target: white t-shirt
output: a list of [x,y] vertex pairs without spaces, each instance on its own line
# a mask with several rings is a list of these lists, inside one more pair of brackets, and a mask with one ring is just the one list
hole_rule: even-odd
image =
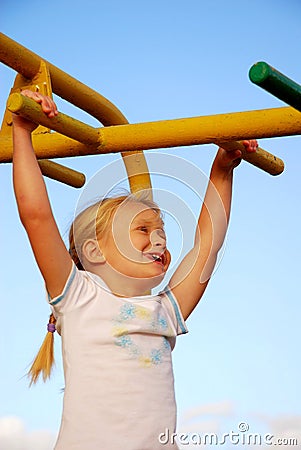
[[65,381],[65,387],[62,422],[55,450],[138,450],[177,449],[175,444],[162,445],[159,441],[159,435],[168,429],[170,433],[174,432],[176,424],[176,410],[171,352],[175,344],[175,337],[179,334],[187,333],[187,329],[176,300],[170,291],[165,291],[158,295],[151,295],[132,298],[123,298],[113,295],[105,284],[96,274],[78,270],[74,265],[61,295],[49,300],[57,321],[57,328],[62,338],[62,347]]

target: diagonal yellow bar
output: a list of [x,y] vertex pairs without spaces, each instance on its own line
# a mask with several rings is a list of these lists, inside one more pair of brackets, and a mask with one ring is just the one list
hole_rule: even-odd
[[[2,33],[0,33],[0,61],[24,76],[25,78],[32,79],[39,70],[41,59],[46,63],[50,75],[53,92],[71,103],[87,112],[100,121],[103,125],[108,126],[123,124],[127,124],[128,121],[118,108],[103,96],[41,57]],[[135,156],[134,157],[124,159],[125,166],[129,180],[130,188],[133,193],[142,189],[151,189],[151,182],[145,158],[142,151],[137,149],[131,153]],[[125,155],[121,152],[122,157],[127,155]]]
[[[94,128],[60,113],[56,118],[48,119],[41,111],[40,106],[28,98],[16,93],[9,96],[8,107],[12,112],[19,113],[57,131],[66,134],[70,139],[54,133],[44,137],[43,146],[38,136],[34,136],[35,149],[39,158],[78,156],[86,154],[91,154],[133,151],[137,149],[148,149],[214,143],[218,145],[222,142],[228,149],[231,142],[231,148],[239,148],[243,150],[243,158],[251,163],[273,175],[279,174],[283,171],[284,165],[282,160],[262,149],[251,155],[246,153],[241,143],[233,142],[254,137],[258,138],[293,135],[301,133],[301,114],[292,108],[281,108],[189,118],[100,128]],[[9,159],[9,154],[4,155],[2,150],[0,157],[0,162]],[[75,138],[87,145],[80,144],[73,140]],[[90,135],[90,131],[92,137],[88,144],[87,139]],[[1,148],[5,148],[4,141]]]
[[81,188],[85,183],[85,175],[70,168],[45,159],[43,160],[38,160],[39,165],[43,175],[48,177],[52,179],[68,185],[75,188]]
[[0,61],[13,69],[28,79],[32,79],[37,73],[39,69],[41,60],[44,60],[47,65],[51,79],[51,83],[53,92],[76,106],[84,110],[100,121],[105,126],[129,123],[125,117],[116,106],[103,96],[60,69],[46,60],[15,41],[4,34],[0,32]]
[[97,144],[99,141],[99,133],[98,129],[62,113],[60,113],[56,116],[52,118],[48,118],[42,111],[40,105],[31,99],[19,93],[12,93],[7,100],[7,107],[10,112],[19,114],[37,124],[41,124],[46,127],[60,132],[84,144],[91,145]]

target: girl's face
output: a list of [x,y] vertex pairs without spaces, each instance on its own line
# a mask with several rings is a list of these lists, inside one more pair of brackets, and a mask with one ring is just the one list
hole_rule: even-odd
[[107,263],[112,267],[115,271],[134,279],[152,279],[153,287],[160,283],[164,276],[168,268],[170,261],[170,255],[166,247],[166,238],[164,230],[164,225],[158,213],[144,204],[137,202],[127,202],[120,206],[114,216],[108,237],[100,241],[100,247]]

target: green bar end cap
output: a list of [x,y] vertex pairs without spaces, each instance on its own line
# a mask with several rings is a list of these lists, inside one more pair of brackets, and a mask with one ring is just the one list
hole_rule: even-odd
[[261,85],[272,73],[272,68],[267,63],[263,62],[258,62],[251,67],[249,71],[249,78],[254,84]]

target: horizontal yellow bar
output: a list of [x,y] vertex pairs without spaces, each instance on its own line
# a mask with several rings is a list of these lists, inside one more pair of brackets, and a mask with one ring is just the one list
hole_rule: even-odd
[[[52,134],[37,135],[33,135],[33,143],[37,157],[40,159],[47,158],[54,158],[73,157],[100,154],[98,147],[96,145],[87,147],[85,145],[58,133],[50,133]],[[282,160],[270,154],[264,156],[266,166],[264,170],[273,175],[277,175],[283,172],[284,165]],[[0,138],[0,162],[11,162],[12,156],[11,140],[8,138]],[[143,166],[144,159],[140,162],[136,159],[140,157],[140,153],[136,155],[129,152],[124,152],[124,156],[129,155],[133,156],[133,158],[125,158],[128,163],[138,164],[141,173],[145,174],[148,168]],[[257,162],[254,158],[258,152],[268,153],[261,149],[257,149],[256,154],[244,154],[243,159],[247,160],[247,157],[253,157],[253,161],[247,161],[258,167]],[[243,146],[238,142],[222,142],[223,146],[230,149],[229,143],[232,148],[238,148],[244,150]],[[136,175],[137,179],[137,189],[133,191],[145,188],[143,180],[138,174]],[[262,161],[258,165],[263,166]],[[218,145],[221,143],[212,142]],[[100,153],[107,153],[105,150]]]
[[[281,108],[215,115],[181,119],[100,128],[96,129],[60,113],[56,118],[49,119],[42,113],[39,106],[31,100],[19,94],[13,94],[8,101],[9,109],[24,114],[45,126],[66,134],[70,137],[86,143],[90,136],[89,147],[80,145],[75,142],[51,135],[47,137],[50,146],[46,143],[46,134],[43,151],[43,158],[54,157],[75,156],[89,154],[133,151],[140,149],[160,148],[209,143],[224,144],[228,149],[231,142],[231,148],[240,148],[244,154],[242,158],[273,175],[281,173],[284,167],[283,161],[262,149],[258,149],[256,153],[248,154],[241,144],[232,142],[242,139],[293,135],[301,133],[301,115],[292,108]],[[36,150],[39,156],[39,144],[36,140]],[[4,159],[2,154],[0,161]]]
[[[33,134],[32,137],[33,145],[36,155],[39,160],[43,160],[70,157],[86,156],[88,155],[101,154],[98,150],[97,146],[88,146],[58,133],[46,133],[44,134]],[[12,162],[12,139],[8,136],[0,137],[0,163],[8,163]]]
[[100,152],[114,152],[120,150],[126,150],[163,148],[177,146],[185,146],[257,138],[268,138],[301,134],[301,114],[291,107],[249,111],[171,120],[141,123],[101,128],[100,133],[101,143]]

